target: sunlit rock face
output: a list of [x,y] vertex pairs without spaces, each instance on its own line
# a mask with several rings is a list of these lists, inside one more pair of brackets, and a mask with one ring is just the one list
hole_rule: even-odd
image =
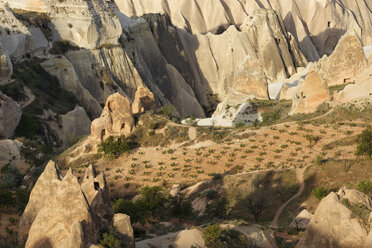
[[108,98],[105,106],[100,117],[96,119],[92,122],[91,131],[91,136],[98,141],[102,141],[111,136],[118,136],[122,135],[129,136],[133,129],[134,125],[134,121],[132,113],[132,105],[128,97],[122,95],[118,93],[115,93]]
[[322,199],[315,212],[307,228],[296,247],[297,248],[335,247],[346,248],[369,247],[364,245],[370,242],[369,236],[367,239],[367,230],[352,213],[350,209],[343,204],[342,200],[347,199],[350,204],[360,204],[370,209],[372,208],[371,199],[362,193],[356,190],[348,189],[344,187],[338,193],[332,192],[329,195]]
[[[79,183],[77,178],[70,169],[64,177],[62,177],[58,168],[53,161],[50,161],[36,183],[31,193],[29,201],[21,218],[18,236],[20,243],[27,241],[25,247],[69,247],[71,248],[80,247],[84,248],[96,243],[100,236],[100,230],[108,224],[104,221],[104,216],[112,213],[109,197],[109,193],[105,178],[103,174],[97,175],[92,166],[88,167],[81,184]],[[129,218],[125,221],[130,221]]]
[[119,20],[108,2],[101,0],[97,1],[71,0],[58,1],[46,0],[10,0],[12,1],[7,1],[9,6],[14,9],[20,9],[25,11],[29,11],[47,13],[50,18],[50,29],[52,30],[53,40],[68,40],[77,46],[92,49],[109,44],[118,45],[118,39],[122,33],[122,29]]
[[117,5],[122,12],[129,16],[140,16],[147,13],[165,13],[169,15],[173,23],[178,27],[187,30],[192,33],[205,33],[209,32],[216,33],[230,25],[240,26],[244,21],[245,17],[252,14],[254,10],[261,8],[271,9],[275,10],[283,21],[283,25],[299,43],[301,49],[309,61],[315,61],[325,54],[330,54],[333,50],[341,36],[349,29],[354,29],[365,46],[372,43],[372,22],[370,9],[372,5],[372,0],[361,1],[345,0],[328,1],[274,0],[250,1],[228,0],[214,2],[213,6],[205,1],[199,0],[116,0]]
[[305,80],[299,83],[297,87],[297,91],[293,97],[292,104],[292,109],[290,114],[295,114],[310,113],[315,112],[320,105],[331,98],[329,92],[328,87],[321,77],[318,72],[312,70],[307,76]]

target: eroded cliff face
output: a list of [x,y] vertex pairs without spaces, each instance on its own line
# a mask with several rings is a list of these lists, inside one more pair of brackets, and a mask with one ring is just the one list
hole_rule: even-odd
[[187,30],[192,33],[205,33],[209,32],[216,33],[231,25],[238,27],[243,23],[246,17],[251,15],[255,10],[263,8],[275,10],[281,18],[282,22],[286,29],[299,43],[301,49],[304,53],[309,61],[315,61],[325,54],[330,54],[333,50],[341,36],[349,29],[355,29],[358,33],[364,45],[369,45],[372,41],[371,22],[372,24],[371,11],[372,1],[368,0],[364,1],[356,1],[340,0],[332,1],[328,0],[320,1],[282,0],[264,0],[260,1],[246,0],[228,0],[216,1],[211,5],[207,1],[197,0],[116,0],[119,9],[128,16],[139,16],[149,13],[166,13],[177,27]]
[[[115,92],[128,96],[130,101],[134,101],[136,89],[146,87],[152,92],[157,106],[173,104],[180,117],[196,116],[201,118],[212,115],[219,103],[224,101],[228,95],[268,99],[271,85],[286,80],[312,61],[318,60],[324,54],[330,55],[342,35],[348,30],[354,30],[355,35],[362,46],[372,42],[370,0],[360,2],[340,0],[334,1],[308,1],[304,3],[297,0],[277,0],[251,1],[229,0],[215,1],[211,4],[200,0],[135,0],[95,1],[9,0],[0,2],[0,14],[3,20],[0,26],[1,60],[0,75],[3,85],[9,81],[13,65],[17,70],[19,61],[37,57],[42,59],[41,65],[51,75],[55,76],[64,90],[72,93],[91,120],[99,117],[107,98]],[[62,131],[56,130],[57,135],[64,144],[67,140]],[[46,108],[44,113],[37,117],[44,118],[52,114]],[[340,61],[339,57],[331,56],[329,60]],[[365,63],[357,68],[363,71]],[[54,117],[62,113],[53,113]],[[335,73],[330,65],[331,73]]]

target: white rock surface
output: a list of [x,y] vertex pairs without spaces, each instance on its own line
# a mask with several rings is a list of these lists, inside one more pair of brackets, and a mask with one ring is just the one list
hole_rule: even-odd
[[78,139],[82,137],[90,134],[90,130],[91,122],[84,109],[84,108],[76,105],[75,109],[65,114],[60,116],[60,121],[61,129],[57,130],[58,136],[62,139],[62,143],[65,147],[74,143]]
[[129,16],[140,16],[146,13],[166,13],[177,27],[188,30],[194,34],[198,33],[217,32],[222,26],[226,27],[230,25],[240,26],[248,15],[251,15],[253,11],[260,8],[273,9],[277,11],[283,21],[285,27],[299,43],[301,50],[305,53],[306,57],[309,61],[315,61],[325,54],[330,54],[336,45],[339,38],[343,35],[345,31],[351,28],[355,29],[365,45],[372,45],[372,21],[370,9],[372,1],[368,0],[363,1],[345,0],[326,1],[278,0],[247,1],[231,0],[217,1],[212,5],[202,0],[116,0],[117,5],[122,12]]
[[11,77],[13,72],[13,66],[9,55],[8,52],[4,46],[3,46],[0,41],[0,85],[4,85],[7,84]]
[[21,119],[22,114],[22,110],[19,104],[4,94],[0,91],[0,138],[10,138],[13,134]]
[[305,209],[303,209],[294,219],[290,224],[289,227],[299,229],[306,229],[313,216],[314,215],[310,213]]

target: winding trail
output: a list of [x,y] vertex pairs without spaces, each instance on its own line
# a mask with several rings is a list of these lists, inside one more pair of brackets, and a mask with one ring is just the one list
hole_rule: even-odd
[[305,185],[304,178],[304,174],[307,168],[307,166],[305,167],[296,169],[296,176],[298,181],[300,185],[300,187],[297,193],[288,200],[283,204],[281,206],[277,211],[274,217],[274,218],[270,224],[271,227],[277,229],[278,227],[278,221],[281,214],[288,204],[296,198],[300,196],[302,193],[304,189]]

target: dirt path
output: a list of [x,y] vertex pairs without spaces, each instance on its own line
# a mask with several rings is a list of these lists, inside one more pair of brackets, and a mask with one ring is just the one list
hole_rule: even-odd
[[301,195],[303,191],[305,186],[304,179],[304,174],[306,170],[307,167],[302,167],[304,168],[296,169],[296,173],[297,179],[300,185],[300,187],[297,193],[288,200],[283,204],[280,207],[277,211],[274,217],[274,218],[270,224],[271,227],[277,229],[278,227],[278,221],[280,216],[282,212],[289,203]]
[[36,98],[34,94],[32,94],[31,90],[28,88],[26,86],[24,90],[27,95],[28,99],[28,100],[22,103],[21,102],[21,107],[24,108],[25,108],[32,103],[35,99]]

